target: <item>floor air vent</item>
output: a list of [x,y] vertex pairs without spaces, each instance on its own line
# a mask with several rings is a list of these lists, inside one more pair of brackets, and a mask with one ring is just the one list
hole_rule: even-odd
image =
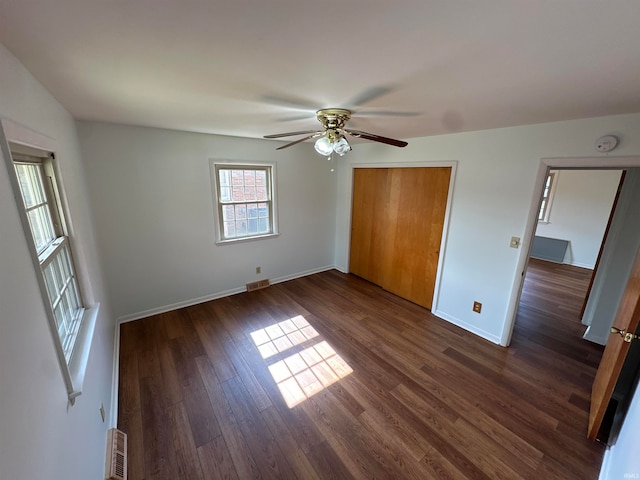
[[107,448],[106,467],[105,480],[127,480],[127,435],[123,432],[115,428],[113,428],[108,431]]
[[247,292],[248,292],[265,288],[269,286],[270,284],[268,279],[263,279],[265,280],[261,280],[254,282],[248,283],[246,284]]

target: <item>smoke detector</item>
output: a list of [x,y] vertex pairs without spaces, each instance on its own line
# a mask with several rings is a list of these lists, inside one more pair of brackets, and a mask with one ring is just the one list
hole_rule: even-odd
[[601,136],[596,142],[595,145],[595,149],[599,152],[604,153],[609,152],[616,148],[618,141],[618,137],[611,135]]

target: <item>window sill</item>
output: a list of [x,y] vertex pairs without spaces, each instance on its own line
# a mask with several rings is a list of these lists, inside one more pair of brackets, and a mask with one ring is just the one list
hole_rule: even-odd
[[80,329],[76,339],[76,345],[71,360],[68,365],[68,369],[71,383],[68,394],[69,402],[73,405],[76,399],[82,392],[85,375],[89,358],[89,355],[98,315],[100,307],[100,303],[96,303],[92,307],[85,309],[82,320]]
[[238,238],[225,240],[221,240],[215,241],[216,245],[225,245],[245,242],[266,239],[270,238],[279,237],[280,233],[273,233],[271,234],[261,235],[257,236],[245,237]]

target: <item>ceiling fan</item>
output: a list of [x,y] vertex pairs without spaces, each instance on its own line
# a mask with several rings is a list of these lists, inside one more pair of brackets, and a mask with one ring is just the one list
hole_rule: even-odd
[[382,143],[398,147],[405,147],[408,143],[404,141],[390,138],[370,133],[345,128],[345,125],[351,117],[352,112],[348,109],[336,108],[319,109],[316,113],[317,120],[321,123],[323,130],[318,130],[300,131],[269,135],[265,135],[264,138],[271,139],[299,135],[307,135],[302,138],[279,147],[276,150],[284,149],[313,138],[318,138],[314,146],[316,151],[320,154],[325,156],[329,156],[334,152],[341,156],[351,150],[351,146],[346,138],[347,135],[368,140]]

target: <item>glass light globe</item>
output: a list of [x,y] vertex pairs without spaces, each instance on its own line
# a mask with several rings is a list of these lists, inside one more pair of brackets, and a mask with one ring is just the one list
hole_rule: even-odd
[[331,154],[333,150],[332,144],[331,143],[327,136],[323,136],[316,141],[314,147],[317,152],[322,155],[327,156]]
[[341,156],[350,151],[351,147],[347,140],[342,135],[338,141],[333,144],[333,151]]

